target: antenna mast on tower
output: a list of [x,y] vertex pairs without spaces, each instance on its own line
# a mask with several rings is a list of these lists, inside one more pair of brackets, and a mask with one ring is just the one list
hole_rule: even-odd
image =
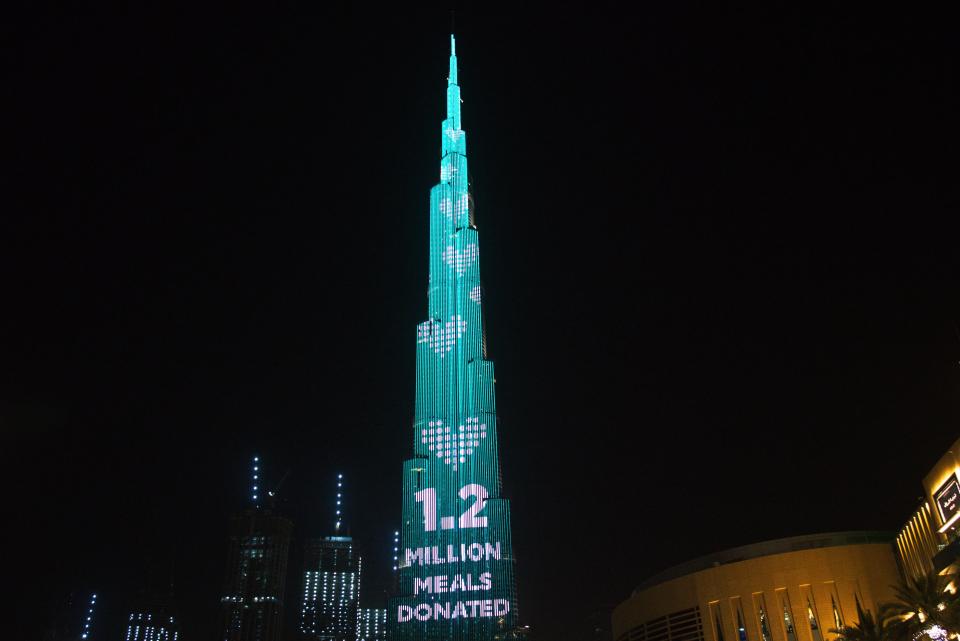
[[342,499],[343,473],[338,474],[337,481],[336,506],[335,531],[338,535],[342,522],[342,507],[341,503]]
[[251,497],[255,508],[259,508],[259,498],[260,492],[259,488],[260,484],[259,477],[260,479],[260,465],[258,456],[253,456],[252,469]]
[[82,631],[80,638],[83,639],[89,639],[93,620],[94,609],[97,599],[97,594],[92,594],[88,605],[88,609],[85,614]]

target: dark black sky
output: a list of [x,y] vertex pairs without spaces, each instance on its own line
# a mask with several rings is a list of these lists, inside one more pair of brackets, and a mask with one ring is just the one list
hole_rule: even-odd
[[[513,505],[522,617],[546,639],[577,640],[591,615],[623,599],[646,575],[700,554],[769,538],[843,529],[897,529],[915,504],[922,475],[957,435],[960,401],[956,243],[957,49],[943,16],[672,8],[641,11],[460,11],[456,30],[486,295],[487,333],[497,369],[504,480]],[[32,638],[69,592],[101,592],[101,640],[117,638],[123,608],[147,579],[172,570],[187,640],[211,638],[225,556],[226,518],[243,504],[248,456],[260,452],[274,480],[290,470],[283,491],[299,537],[328,533],[333,474],[346,474],[353,532],[366,550],[371,587],[382,584],[400,504],[400,464],[408,452],[413,393],[415,325],[426,316],[428,190],[437,180],[449,28],[447,12],[385,14],[372,9],[309,16],[191,8],[178,12],[40,13],[4,21],[4,137],[0,421],[7,471],[8,530],[23,566],[19,638]]]

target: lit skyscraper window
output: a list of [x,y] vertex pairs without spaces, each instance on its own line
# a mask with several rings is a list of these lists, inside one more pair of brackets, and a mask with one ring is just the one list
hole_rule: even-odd
[[357,632],[362,561],[350,536],[331,536],[308,541],[305,549],[302,582],[303,596],[301,601],[300,630],[301,638],[331,641],[355,641]]

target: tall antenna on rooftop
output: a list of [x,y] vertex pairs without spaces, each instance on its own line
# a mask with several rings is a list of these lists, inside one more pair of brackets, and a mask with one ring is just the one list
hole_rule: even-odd
[[88,605],[88,609],[85,614],[83,624],[82,632],[80,636],[81,639],[86,639],[90,638],[94,609],[96,603],[97,597],[96,593],[92,594]]
[[394,572],[398,571],[399,564],[398,560],[399,552],[399,531],[394,531],[393,536],[393,568]]
[[338,535],[342,522],[342,503],[341,505],[343,489],[343,473],[337,475],[336,509],[335,531]]
[[259,457],[255,455],[252,462],[252,472],[251,497],[255,508],[259,508],[260,486],[260,466]]

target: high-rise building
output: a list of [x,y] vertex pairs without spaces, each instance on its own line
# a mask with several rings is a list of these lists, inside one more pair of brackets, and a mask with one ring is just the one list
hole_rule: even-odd
[[221,625],[219,637],[225,641],[280,641],[285,585],[290,542],[293,526],[291,521],[272,512],[270,506],[272,495],[263,489],[260,460],[255,456],[253,463],[251,506],[244,513],[233,518],[231,523],[227,570],[221,603]]
[[341,535],[341,531],[346,529],[344,518],[345,507],[343,474],[338,474],[336,480],[335,506],[333,519],[335,535],[306,541],[304,553],[304,566],[302,580],[303,592],[300,615],[300,634],[303,639],[334,641],[355,641],[357,636],[362,559],[352,537]]
[[124,641],[178,641],[181,632],[174,607],[174,580],[173,565],[165,555],[147,557],[143,566],[139,589],[131,593],[127,608],[128,613]]
[[389,616],[393,641],[462,641],[505,636],[517,627],[517,605],[509,503],[502,493],[494,387],[494,364],[487,359],[480,280],[478,236],[468,176],[465,135],[461,121],[461,103],[455,42],[452,35],[445,117],[441,129],[442,151],[439,182],[430,192],[428,319],[417,326],[415,415],[413,425],[413,456],[403,464],[402,519],[398,593],[391,601]]
[[173,581],[165,581],[164,573],[154,572],[155,565],[148,565],[143,580],[143,587],[130,603],[127,625],[124,641],[178,641],[180,636],[178,623],[173,606]]
[[357,635],[359,598],[362,561],[351,536],[330,536],[307,541],[304,556],[303,596],[301,604],[300,629],[302,638],[329,641],[354,641]]
[[74,620],[73,614],[76,609],[75,594],[71,593],[53,598],[48,604],[48,622],[41,638],[45,641],[61,641],[71,638],[76,639],[77,633],[73,626]]
[[387,610],[383,608],[359,608],[357,624],[357,641],[386,641],[387,637]]
[[178,641],[179,635],[179,629],[174,617],[166,607],[142,607],[129,614],[125,641]]

